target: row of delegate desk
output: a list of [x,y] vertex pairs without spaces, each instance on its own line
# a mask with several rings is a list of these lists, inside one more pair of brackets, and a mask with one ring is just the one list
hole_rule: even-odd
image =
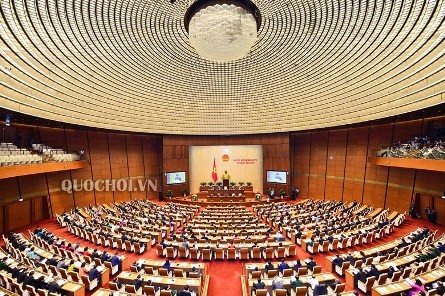
[[[395,282],[375,287],[372,288],[372,296],[382,296],[398,294],[411,290],[411,286],[406,283],[406,281],[398,281],[400,282]],[[416,276],[415,278],[411,278],[411,280],[420,279],[423,284],[427,284],[435,282],[445,278],[445,267],[442,266],[427,272],[421,274]]]
[[[50,245],[48,244],[43,240],[35,235],[30,231],[29,232],[32,241],[38,245],[40,247],[46,250],[51,250],[52,247],[54,253],[59,255],[60,256],[67,257],[74,260],[74,256],[73,255],[69,256],[68,254],[72,252],[62,249],[54,245]],[[123,271],[129,267],[128,257],[124,254],[120,254],[119,257],[121,261],[121,267]],[[65,239],[60,237],[53,234],[52,235],[59,241],[63,241],[66,245],[70,244],[75,245],[75,244],[70,242]],[[85,246],[80,246],[77,248],[83,250]],[[84,258],[89,258],[91,262],[91,259],[89,256],[83,255]],[[89,251],[92,251],[94,249],[88,248]],[[86,263],[88,263],[87,260],[89,259],[85,259]],[[111,274],[111,269],[110,271],[110,276]],[[65,256],[65,254],[68,255],[68,256]],[[95,261],[97,264],[96,260]]]
[[[55,258],[62,259],[59,255],[52,252],[46,250],[35,244],[26,237],[25,235],[21,234],[21,238],[27,241],[31,244],[32,244],[34,248],[34,252],[40,256],[41,257],[48,260],[49,259],[54,257]],[[109,268],[103,266],[103,270],[101,272],[101,281],[102,283],[106,283],[109,281],[110,273],[111,272]],[[68,264],[71,259],[66,258],[65,260]]]
[[[85,288],[84,284],[82,284],[75,282],[65,280],[61,280],[62,286],[61,288],[67,296],[84,296],[85,294]],[[10,258],[6,262],[10,268],[13,268],[19,265],[27,265],[23,263],[12,257],[8,257]],[[35,270],[34,277],[36,279],[37,279],[42,275],[46,277],[44,278],[49,278],[50,276],[49,275],[44,273],[37,270],[32,266],[27,266],[30,268]],[[6,253],[1,249],[0,250],[0,259],[2,259],[7,256],[9,255]],[[0,271],[6,276],[8,276],[5,271]]]
[[[384,272],[388,270],[390,266],[396,267],[405,266],[409,264],[411,264],[417,260],[417,256],[415,255],[421,255],[419,254],[423,251],[421,250],[408,254],[394,259],[374,264],[379,271],[380,272]],[[351,267],[347,269],[345,273],[346,283],[351,286],[354,286],[354,274],[355,268]],[[444,241],[445,236],[442,235],[438,241]],[[437,260],[441,260],[442,257],[438,257],[439,259]]]
[[[361,256],[360,252],[364,254],[367,257],[373,257],[379,252],[383,254],[387,253],[388,251],[392,251],[395,247],[399,246],[402,241],[402,238],[400,238],[395,240],[388,243],[384,244],[374,247],[357,251],[353,252],[352,255],[356,260],[358,260],[362,259],[362,254]],[[326,266],[328,270],[328,271],[333,272],[333,260],[336,256],[327,256],[326,259]],[[437,231],[436,232],[431,234],[430,237],[429,241],[432,242]],[[405,239],[412,235],[412,232],[402,237]],[[415,244],[416,243],[413,243],[413,248]],[[409,249],[409,246],[405,247]],[[402,251],[401,249],[400,252]]]
[[117,277],[119,283],[124,284],[133,284],[133,281],[140,275],[143,282],[143,286],[150,280],[153,286],[162,288],[169,285],[171,289],[180,291],[183,290],[186,285],[190,286],[190,291],[194,291],[197,295],[201,295],[202,291],[202,282],[201,278],[185,278],[162,276],[152,275],[123,271]]

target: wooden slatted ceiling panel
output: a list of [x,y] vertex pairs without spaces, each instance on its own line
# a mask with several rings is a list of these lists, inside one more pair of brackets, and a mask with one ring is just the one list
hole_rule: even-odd
[[348,1],[316,0],[253,1],[261,12],[262,20],[257,42],[246,57],[234,62],[216,63],[201,59],[189,44],[183,21],[186,10],[193,1],[151,1],[119,0],[63,1],[0,0],[3,16],[0,22],[0,106],[28,114],[76,124],[120,130],[175,134],[236,134],[292,131],[335,126],[381,118],[416,110],[444,102],[445,68],[445,2],[440,0]]

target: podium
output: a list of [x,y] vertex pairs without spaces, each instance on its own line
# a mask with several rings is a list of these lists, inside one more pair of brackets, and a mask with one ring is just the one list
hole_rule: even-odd
[[231,188],[228,186],[230,186],[229,182],[230,180],[228,177],[227,179],[223,179],[223,188]]

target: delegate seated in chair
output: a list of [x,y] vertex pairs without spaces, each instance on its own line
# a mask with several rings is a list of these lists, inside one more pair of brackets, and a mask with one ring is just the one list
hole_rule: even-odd
[[265,288],[265,284],[266,283],[262,282],[261,278],[259,278],[258,277],[257,282],[254,282],[251,290],[252,294],[255,292],[257,292],[255,291],[259,289],[263,289]]
[[133,280],[132,284],[135,288],[136,291],[140,291],[138,290],[142,287],[142,283],[143,283],[141,275],[138,275],[136,279]]
[[285,262],[284,259],[281,259],[281,263],[278,266],[278,271],[282,274],[284,273],[282,272],[286,269],[289,269],[290,268],[288,264],[288,263]]

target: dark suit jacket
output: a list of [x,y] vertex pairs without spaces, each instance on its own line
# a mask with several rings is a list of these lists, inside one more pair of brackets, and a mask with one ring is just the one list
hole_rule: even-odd
[[352,266],[355,262],[355,259],[352,255],[348,255],[346,258],[351,264]]
[[341,267],[344,261],[343,258],[339,257],[337,257],[333,259],[333,264]]
[[180,292],[179,295],[180,296],[191,296],[191,292],[190,291],[186,291],[184,290]]
[[52,281],[48,284],[48,292],[51,293],[60,293],[61,291],[61,287],[56,283],[58,282]]
[[137,290],[141,287],[142,283],[142,280],[138,279],[134,279],[136,280],[133,280],[132,284],[134,285],[136,290]]
[[376,280],[378,279],[380,274],[378,270],[375,268],[371,268],[371,269],[368,273],[368,277],[374,276]]
[[25,290],[27,285],[33,286],[37,286],[35,284],[35,279],[31,276],[27,275],[24,280],[22,286],[23,290],[24,288]]
[[265,287],[265,283],[263,282],[254,282],[253,285],[253,289],[255,290],[260,289],[264,289]]
[[284,269],[288,269],[290,268],[288,264],[285,262],[281,263],[280,263],[278,267],[278,269],[282,274]]
[[314,270],[312,269],[316,266],[316,262],[315,261],[311,261],[307,263],[308,270],[309,268],[312,272]]
[[367,278],[366,274],[362,271],[358,271],[354,276],[354,278],[359,280],[364,283],[365,283]]
[[27,277],[27,273],[24,271],[22,271],[18,273],[17,280],[18,283],[22,283],[25,279]]
[[99,270],[98,272],[97,268],[92,269],[89,273],[89,280],[92,281],[97,278],[98,280],[100,276]]

